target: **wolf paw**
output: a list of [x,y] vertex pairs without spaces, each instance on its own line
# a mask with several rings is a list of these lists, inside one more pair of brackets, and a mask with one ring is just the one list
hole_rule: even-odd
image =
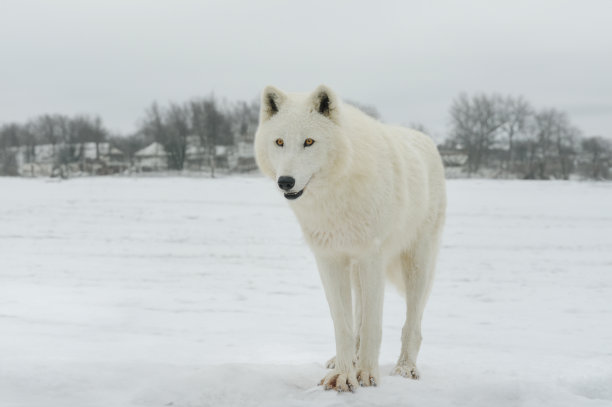
[[415,364],[398,364],[394,369],[391,374],[394,375],[398,375],[406,378],[410,378],[416,380],[420,379],[420,374]]
[[357,379],[359,383],[362,387],[377,386],[379,382],[379,374],[373,370],[367,369],[358,369],[357,375]]
[[342,372],[334,370],[324,377],[319,384],[323,386],[325,390],[335,390],[339,392],[348,392],[346,391],[354,392],[358,386],[358,382],[354,371],[348,372]]
[[329,369],[334,369],[336,364],[336,357],[334,356],[326,362],[326,368]]
[[[326,368],[329,369],[335,369],[336,365],[336,357],[334,356],[325,363]],[[353,360],[353,367],[355,367],[357,363],[357,360]]]

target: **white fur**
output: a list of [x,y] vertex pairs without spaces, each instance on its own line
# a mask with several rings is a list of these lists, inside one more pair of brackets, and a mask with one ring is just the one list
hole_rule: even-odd
[[[407,307],[405,324],[402,333],[402,350],[394,373],[417,379],[416,360],[421,342],[421,318],[432,283],[439,243],[445,216],[446,198],[443,166],[435,144],[424,134],[410,129],[382,124],[354,107],[343,103],[328,87],[320,86],[311,94],[286,93],[269,86],[263,92],[260,122],[255,141],[256,157],[261,171],[275,181],[281,176],[295,177],[295,185],[291,192],[304,190],[301,197],[288,201],[300,224],[307,242],[314,253],[334,323],[336,342],[336,358],[330,362],[331,371],[321,382],[327,387],[341,391],[352,390],[359,382],[366,387],[379,381],[378,358],[382,332],[382,312],[385,273],[405,294]],[[309,137],[316,141],[311,147],[305,147],[303,141]],[[327,99],[329,108],[321,112],[321,103]],[[280,148],[274,141],[280,138],[285,144]]]

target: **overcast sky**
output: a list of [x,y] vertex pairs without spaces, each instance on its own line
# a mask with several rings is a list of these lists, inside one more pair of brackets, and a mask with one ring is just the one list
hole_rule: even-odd
[[537,107],[554,107],[565,110],[586,135],[612,136],[612,0],[452,1],[245,1],[66,0],[0,1],[0,122],[21,121],[41,113],[99,114],[111,130],[127,133],[135,130],[145,107],[155,100],[164,103],[214,93],[230,100],[253,99],[267,83],[289,91],[308,91],[325,82],[343,97],[376,106],[386,122],[401,123],[421,122],[438,137],[445,135],[448,127],[448,109],[453,98],[461,92],[495,92],[524,96]]

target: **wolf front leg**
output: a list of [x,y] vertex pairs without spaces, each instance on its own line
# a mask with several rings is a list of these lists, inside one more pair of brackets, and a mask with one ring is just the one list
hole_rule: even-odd
[[332,389],[339,391],[354,391],[358,384],[353,364],[354,346],[351,295],[350,273],[348,260],[345,256],[329,254],[323,255],[315,255],[334,325],[336,345],[336,357],[334,369],[321,380],[320,384],[325,386],[325,390]]
[[[355,352],[353,361],[353,365],[356,366],[357,362],[357,357],[359,353],[360,335],[362,316],[361,308],[362,304],[361,295],[361,287],[357,270],[353,267],[351,267],[350,276],[351,274],[351,279],[354,311],[353,324],[355,343]],[[335,368],[336,357],[334,356],[326,362],[326,368],[331,369]]]
[[384,274],[381,256],[377,254],[372,254],[353,262],[354,272],[358,278],[359,283],[356,289],[360,290],[361,294],[359,298],[361,302],[361,319],[359,333],[360,342],[357,359],[357,377],[361,386],[376,386],[379,381],[379,368],[378,361],[382,336],[382,317],[384,294]]

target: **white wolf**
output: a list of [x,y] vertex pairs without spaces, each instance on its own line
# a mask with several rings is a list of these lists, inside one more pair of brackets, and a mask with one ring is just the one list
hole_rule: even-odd
[[426,301],[431,289],[439,243],[445,217],[446,198],[443,166],[435,144],[425,135],[417,131],[383,124],[340,100],[330,88],[321,85],[311,94],[285,93],[269,85],[263,92],[259,126],[255,139],[256,160],[262,172],[274,180],[296,215],[305,237],[315,256],[334,324],[337,356],[327,363],[331,371],[321,382],[326,388],[340,391],[355,390],[357,385],[368,386],[379,382],[378,359],[382,333],[382,315],[385,273],[405,293],[407,308],[400,356],[393,373],[415,379],[419,377],[416,361],[421,342],[421,321]]

